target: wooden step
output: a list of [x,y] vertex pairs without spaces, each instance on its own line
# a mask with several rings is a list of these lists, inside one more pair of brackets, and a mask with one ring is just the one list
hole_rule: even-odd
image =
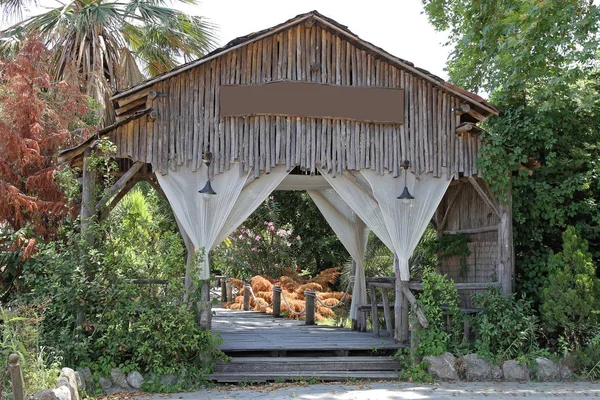
[[399,363],[391,357],[359,356],[351,357],[235,357],[228,363],[218,363],[215,369],[216,373],[232,373],[236,372],[259,373],[263,373],[274,372],[278,373],[287,372],[292,372],[308,374],[319,372],[376,371],[397,371],[399,368]]
[[366,379],[373,380],[398,380],[398,373],[393,371],[338,371],[336,372],[319,372],[315,373],[297,372],[273,372],[253,373],[249,374],[244,372],[226,373],[213,373],[204,377],[208,380],[223,383],[260,382],[277,381],[281,380],[284,381],[313,380],[320,381],[337,381],[360,380]]

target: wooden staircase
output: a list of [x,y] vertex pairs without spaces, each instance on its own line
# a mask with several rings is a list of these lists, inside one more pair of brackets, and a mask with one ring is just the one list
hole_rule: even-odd
[[399,363],[392,357],[400,347],[392,338],[374,338],[371,332],[362,333],[345,329],[326,326],[305,326],[304,322],[284,319],[275,319],[271,316],[256,312],[248,312],[217,309],[217,314],[213,319],[213,331],[219,333],[223,339],[220,349],[231,358],[230,362],[221,362],[216,365],[215,372],[205,377],[213,381],[226,383],[306,380],[325,381],[338,381],[368,379],[398,379]]
[[361,356],[331,357],[233,357],[229,363],[219,363],[214,373],[208,376],[208,379],[224,383],[253,382],[261,382],[283,380],[314,379],[320,381],[338,381],[368,379],[397,379],[399,363],[390,356]]

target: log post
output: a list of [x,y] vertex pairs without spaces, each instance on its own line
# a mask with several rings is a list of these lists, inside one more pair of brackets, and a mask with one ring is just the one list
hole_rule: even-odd
[[198,310],[198,324],[201,329],[206,330],[210,330],[212,321],[211,303],[210,296],[210,280],[200,280],[198,284],[200,288],[200,299],[197,304]]
[[305,299],[306,312],[305,325],[315,325],[315,301],[316,293],[313,291],[304,291]]
[[85,151],[83,163],[82,180],[82,188],[81,219],[81,233],[90,247],[92,247],[94,243],[93,233],[90,230],[90,223],[95,215],[96,193],[96,170],[91,166],[90,159],[92,151],[89,147]]
[[249,311],[250,307],[250,292],[251,288],[250,285],[244,285],[243,304],[243,310],[245,311]]
[[229,278],[227,278],[226,281],[227,299],[228,297],[229,301],[233,301],[234,300],[233,293],[233,286]]
[[221,289],[221,299],[222,303],[225,303],[229,301],[229,299],[227,295],[227,287],[225,278],[223,276],[219,276],[218,279]]
[[412,324],[413,329],[411,337],[410,346],[410,353],[415,365],[421,361],[418,355],[419,337],[419,333],[422,328],[416,317],[416,311],[413,307],[413,313],[410,319]]
[[[91,164],[90,157],[92,153],[92,148],[87,148],[84,153],[82,176],[82,198],[80,216],[80,228],[82,237],[91,249],[94,245],[94,232],[90,229],[95,215],[96,193],[96,171]],[[76,316],[76,327],[80,327],[84,321],[84,313],[82,309],[78,309]],[[86,263],[84,267],[87,279],[92,279],[94,275],[93,266]]]
[[24,386],[22,374],[19,364],[19,355],[14,353],[9,355],[8,359],[9,365],[9,369],[12,387],[13,395],[14,400],[24,400]]
[[394,337],[397,342],[405,344],[408,342],[409,332],[409,302],[405,295],[403,288],[407,283],[401,280],[399,266],[399,260],[396,254],[394,260],[395,282],[395,328]]
[[281,298],[282,290],[280,286],[273,286],[273,314],[272,314],[274,318],[278,318],[281,317]]
[[509,186],[506,203],[500,203],[498,206],[500,223],[498,225],[498,277],[504,294],[508,294],[512,293],[514,285],[514,262],[512,236],[512,192]]
[[369,290],[371,299],[372,321],[373,336],[378,338],[379,334],[379,330],[378,309],[376,291],[376,287],[372,285],[369,285]]

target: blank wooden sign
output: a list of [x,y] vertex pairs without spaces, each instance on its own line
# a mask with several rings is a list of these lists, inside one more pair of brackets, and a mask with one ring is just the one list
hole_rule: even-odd
[[378,87],[368,87],[344,86],[294,81],[279,81],[270,83],[255,85],[220,85],[220,104],[221,116],[277,115],[303,117],[326,118],[336,118],[387,123],[396,123],[400,124],[404,122],[404,90]]

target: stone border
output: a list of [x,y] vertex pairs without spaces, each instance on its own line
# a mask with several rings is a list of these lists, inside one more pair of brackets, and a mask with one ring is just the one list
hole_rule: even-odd
[[496,366],[474,354],[469,354],[462,357],[455,357],[450,353],[446,353],[440,356],[428,356],[423,359],[429,363],[427,370],[436,379],[447,381],[499,381],[526,382],[532,379],[542,382],[569,380],[573,377],[571,370],[565,364],[558,364],[547,358],[539,357],[535,359],[535,365],[530,368],[515,360],[504,361],[501,366]]

